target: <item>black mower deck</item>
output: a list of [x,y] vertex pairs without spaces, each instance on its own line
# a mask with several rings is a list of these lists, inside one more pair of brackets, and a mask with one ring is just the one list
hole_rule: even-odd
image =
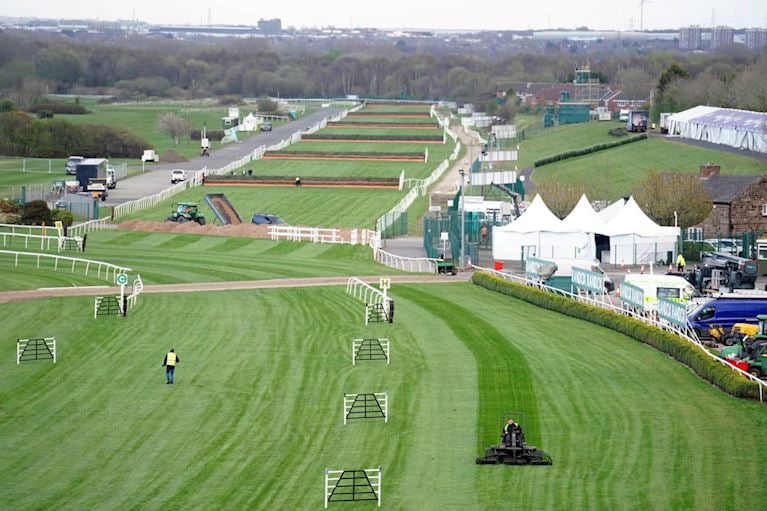
[[494,464],[517,465],[552,465],[553,462],[551,456],[535,447],[526,444],[521,447],[509,447],[502,445],[495,445],[486,449],[485,456],[476,459],[476,464]]

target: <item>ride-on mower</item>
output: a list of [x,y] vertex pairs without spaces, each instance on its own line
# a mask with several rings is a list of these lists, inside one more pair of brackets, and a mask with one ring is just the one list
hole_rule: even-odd
[[198,205],[195,203],[178,203],[176,209],[166,220],[167,221],[181,223],[185,223],[189,221],[194,221],[201,225],[205,225],[206,222],[203,214],[198,211]]
[[727,346],[732,346],[741,342],[747,337],[753,337],[758,333],[759,329],[758,324],[740,323],[735,323],[728,334],[722,325],[714,324],[709,327],[709,334],[714,340]]
[[[476,459],[476,464],[495,464],[518,465],[552,465],[553,462],[551,456],[545,452],[531,445],[525,443],[525,439],[524,434],[519,424],[515,424],[507,430],[502,430],[500,444],[491,446],[485,450],[485,456]],[[514,412],[505,414],[503,424],[508,424],[508,419],[513,418],[518,419],[523,414]]]

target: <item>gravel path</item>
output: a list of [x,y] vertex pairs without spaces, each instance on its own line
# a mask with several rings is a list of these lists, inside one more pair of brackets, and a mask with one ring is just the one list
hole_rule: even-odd
[[[345,285],[350,277],[293,278],[224,282],[214,282],[160,285],[145,285],[144,289],[142,294],[202,292],[278,288],[289,288]],[[90,286],[86,287],[46,288],[31,290],[0,292],[0,304],[4,303],[46,298],[82,296],[94,296],[113,295],[119,293],[119,287],[99,286]],[[418,283],[430,284],[464,282],[468,281],[471,277],[471,272],[463,272],[456,276],[438,275],[408,275],[390,276],[393,285],[399,284]],[[370,284],[377,284],[381,276],[358,277],[363,281]]]

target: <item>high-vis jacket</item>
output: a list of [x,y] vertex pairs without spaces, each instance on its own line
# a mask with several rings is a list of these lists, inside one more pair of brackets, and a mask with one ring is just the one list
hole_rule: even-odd
[[169,352],[166,356],[166,365],[169,366],[175,366],[177,361],[177,357],[175,353],[173,352]]

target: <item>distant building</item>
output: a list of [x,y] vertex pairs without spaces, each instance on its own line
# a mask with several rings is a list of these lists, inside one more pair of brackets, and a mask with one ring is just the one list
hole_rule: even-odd
[[733,45],[734,41],[734,28],[723,26],[713,27],[711,34],[711,44],[710,49],[715,50]]
[[698,50],[702,48],[702,29],[698,26],[692,26],[680,28],[679,35],[679,49],[684,50]]
[[276,18],[267,20],[263,19],[259,19],[258,24],[258,28],[262,33],[267,34],[280,34],[282,31],[281,23],[281,19]]
[[745,42],[746,46],[752,50],[760,50],[767,46],[767,28],[750,28],[745,30]]

